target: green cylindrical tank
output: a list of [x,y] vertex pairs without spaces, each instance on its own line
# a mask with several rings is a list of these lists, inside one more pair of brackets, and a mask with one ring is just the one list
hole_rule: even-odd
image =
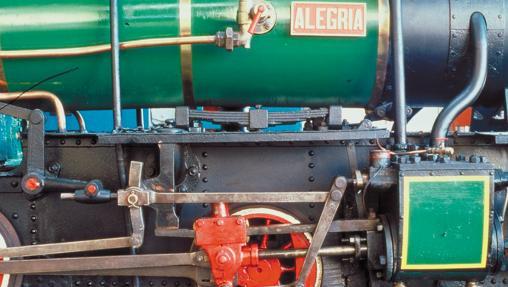
[[[210,45],[192,45],[192,70],[193,104],[237,107],[257,104],[275,106],[324,106],[338,104],[349,106],[364,106],[378,93],[384,79],[388,17],[386,0],[365,0],[331,1],[331,3],[366,3],[366,35],[358,37],[338,36],[294,36],[290,34],[291,8],[292,2],[288,0],[269,1],[277,15],[276,25],[269,33],[253,36],[251,49],[237,48],[232,52]],[[0,50],[26,50],[82,47],[109,43],[109,1],[99,0],[10,0],[0,2]],[[67,109],[108,109],[112,107],[110,66],[110,56],[108,52],[102,54],[57,58],[15,59],[0,59],[0,86],[3,77],[9,91],[22,91],[47,78],[65,71],[74,71],[43,83],[36,89],[49,91],[59,95]],[[211,35],[230,27],[238,32],[237,18],[238,0],[194,0],[189,4],[184,0],[120,0],[120,41],[165,37],[178,37],[181,33],[180,9],[190,6],[192,31],[192,36]],[[121,51],[122,101],[124,107],[158,107],[190,104],[182,88],[181,46],[145,48]]]
[[21,130],[21,121],[17,119],[7,116],[0,114],[0,171],[5,168],[15,167],[19,165],[22,160],[22,151],[21,144],[19,140],[19,133]]

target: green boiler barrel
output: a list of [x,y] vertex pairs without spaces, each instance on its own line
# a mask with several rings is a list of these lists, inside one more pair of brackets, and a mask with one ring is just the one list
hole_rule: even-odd
[[[389,32],[389,8],[386,0],[308,1],[279,0],[262,2],[270,8],[272,26],[253,36],[250,49],[239,47],[230,52],[211,44],[146,47],[121,51],[121,85],[123,107],[166,107],[184,105],[239,107],[251,105],[320,107],[332,105],[364,106],[378,97],[384,85]],[[0,2],[0,52],[56,50],[109,45],[109,1],[99,0],[11,0]],[[58,94],[67,110],[82,109],[112,109],[110,52],[62,57],[58,55],[40,57],[18,58],[0,57],[0,87],[12,92],[25,90],[37,84],[37,90],[44,90]],[[119,0],[120,42],[148,39],[190,36],[211,36],[230,27],[239,32],[237,20],[239,0]]]

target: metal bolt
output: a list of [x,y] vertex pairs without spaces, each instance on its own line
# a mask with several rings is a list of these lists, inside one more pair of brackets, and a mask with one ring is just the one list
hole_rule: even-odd
[[207,152],[203,152],[202,155],[204,157],[208,157],[208,153]]
[[209,182],[208,181],[208,177],[207,179],[206,177],[201,180],[205,183]]
[[202,221],[198,220],[197,222],[196,220],[196,224],[198,227],[202,227],[204,223]]
[[19,217],[18,213],[13,213],[12,216],[13,219],[18,219]]
[[243,219],[239,218],[236,220],[237,225],[242,225],[243,223]]
[[11,187],[15,188],[19,186],[19,182],[14,180],[15,181],[11,181]]
[[202,262],[204,259],[205,258],[201,255],[198,255],[196,259],[198,262]]
[[197,175],[199,171],[197,167],[196,166],[192,166],[190,167],[189,167],[187,171],[190,176],[194,176]]
[[221,226],[225,225],[224,224],[224,221],[221,219],[220,219],[216,221],[216,225]]
[[384,228],[382,224],[378,224],[376,227],[376,230],[380,232],[381,230],[382,232]]
[[225,255],[220,255],[217,259],[219,263],[224,264],[228,262],[229,260],[229,258]]
[[315,181],[315,177],[311,176],[308,178],[309,183],[310,182],[314,182]]
[[310,156],[314,156],[315,154],[315,152],[311,150],[311,151],[308,152],[309,157]]
[[313,168],[315,167],[315,164],[313,163],[309,163],[308,167],[312,169]]
[[204,164],[202,167],[203,170],[208,170],[208,165]]

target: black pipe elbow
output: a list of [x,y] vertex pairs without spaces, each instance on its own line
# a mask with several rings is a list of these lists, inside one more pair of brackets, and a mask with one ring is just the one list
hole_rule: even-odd
[[484,15],[478,12],[474,12],[471,17],[471,38],[474,55],[474,65],[472,78],[467,86],[442,110],[433,126],[432,134],[433,146],[441,146],[446,140],[449,127],[454,119],[463,111],[478,99],[485,86],[488,72],[488,40],[487,25]]

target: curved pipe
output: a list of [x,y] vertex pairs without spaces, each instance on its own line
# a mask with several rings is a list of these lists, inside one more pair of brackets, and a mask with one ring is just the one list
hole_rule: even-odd
[[78,123],[79,127],[80,133],[87,133],[86,123],[84,118],[80,112],[78,111],[74,111],[73,114],[75,117]]
[[6,101],[29,100],[46,100],[51,102],[54,107],[57,118],[58,128],[58,132],[66,132],[66,121],[65,110],[63,105],[59,98],[54,94],[50,92],[44,91],[30,91],[25,93],[21,92],[0,93],[0,101]]
[[472,78],[469,83],[460,94],[453,99],[442,111],[434,124],[432,131],[432,138],[434,146],[442,146],[446,140],[449,127],[455,118],[464,110],[478,99],[486,83],[488,71],[488,47],[487,24],[483,15],[476,11],[471,17],[470,23],[471,27],[471,37],[474,54],[474,65]]

